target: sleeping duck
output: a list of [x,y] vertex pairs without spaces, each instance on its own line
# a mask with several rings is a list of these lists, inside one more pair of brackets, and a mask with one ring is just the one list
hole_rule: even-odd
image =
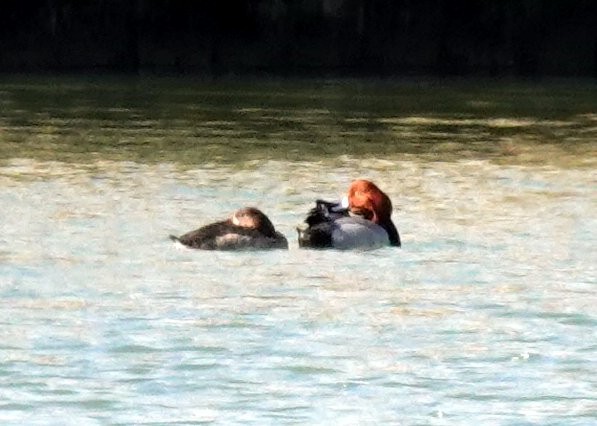
[[311,209],[305,221],[307,225],[306,229],[297,228],[299,247],[304,248],[366,249],[370,249],[388,246],[401,247],[400,235],[391,219],[393,207],[390,198],[372,182],[364,179],[360,179],[352,182],[343,203],[334,203],[317,199],[315,208]]
[[270,219],[258,209],[253,207],[245,207],[233,213],[231,217],[225,220],[206,225],[196,230],[187,233],[179,237],[171,235],[170,239],[187,247],[205,250],[250,250],[273,249],[288,249],[288,241],[280,232],[276,231]]

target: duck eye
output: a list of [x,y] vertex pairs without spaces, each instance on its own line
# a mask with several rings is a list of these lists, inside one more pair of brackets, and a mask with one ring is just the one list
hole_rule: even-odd
[[360,198],[367,198],[367,194],[365,192],[361,191],[357,191],[355,195]]

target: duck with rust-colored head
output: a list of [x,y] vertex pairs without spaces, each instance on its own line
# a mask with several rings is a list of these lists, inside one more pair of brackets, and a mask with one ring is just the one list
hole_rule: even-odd
[[343,203],[336,203],[319,200],[316,201],[316,205],[309,213],[305,221],[308,226],[303,229],[297,228],[298,234],[299,247],[304,248],[368,249],[390,246],[401,247],[400,235],[391,219],[393,208],[390,198],[372,182],[368,180],[360,179],[352,182]]
[[277,231],[268,217],[258,209],[253,207],[246,207],[234,212],[230,218],[226,220],[212,223],[178,237],[171,235],[172,240],[185,246],[191,248],[206,250],[250,250],[273,249],[288,249],[288,243],[284,235]]

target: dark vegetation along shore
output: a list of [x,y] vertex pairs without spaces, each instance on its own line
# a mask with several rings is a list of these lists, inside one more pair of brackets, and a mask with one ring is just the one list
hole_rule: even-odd
[[343,76],[457,75],[470,76],[542,76],[597,77],[597,2],[593,0],[488,0],[236,0],[201,1],[121,0],[3,0],[0,4],[0,72],[88,72],[177,73],[210,76],[234,75]]

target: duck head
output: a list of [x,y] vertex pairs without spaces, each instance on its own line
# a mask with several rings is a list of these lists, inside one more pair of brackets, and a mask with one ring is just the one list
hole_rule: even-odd
[[347,197],[348,207],[351,212],[367,219],[383,227],[388,233],[392,245],[397,246],[401,245],[400,238],[397,230],[391,219],[393,208],[390,198],[371,181],[363,179],[359,179],[352,182],[349,188]]
[[387,195],[382,191],[371,181],[360,179],[352,182],[348,191],[348,206],[351,212],[361,215],[375,223],[379,224],[385,220],[390,219],[393,209],[391,201]]
[[230,222],[234,225],[245,228],[251,228],[260,231],[265,236],[274,238],[276,236],[276,232],[272,223],[266,215],[258,209],[253,207],[247,207],[238,210],[231,216]]

